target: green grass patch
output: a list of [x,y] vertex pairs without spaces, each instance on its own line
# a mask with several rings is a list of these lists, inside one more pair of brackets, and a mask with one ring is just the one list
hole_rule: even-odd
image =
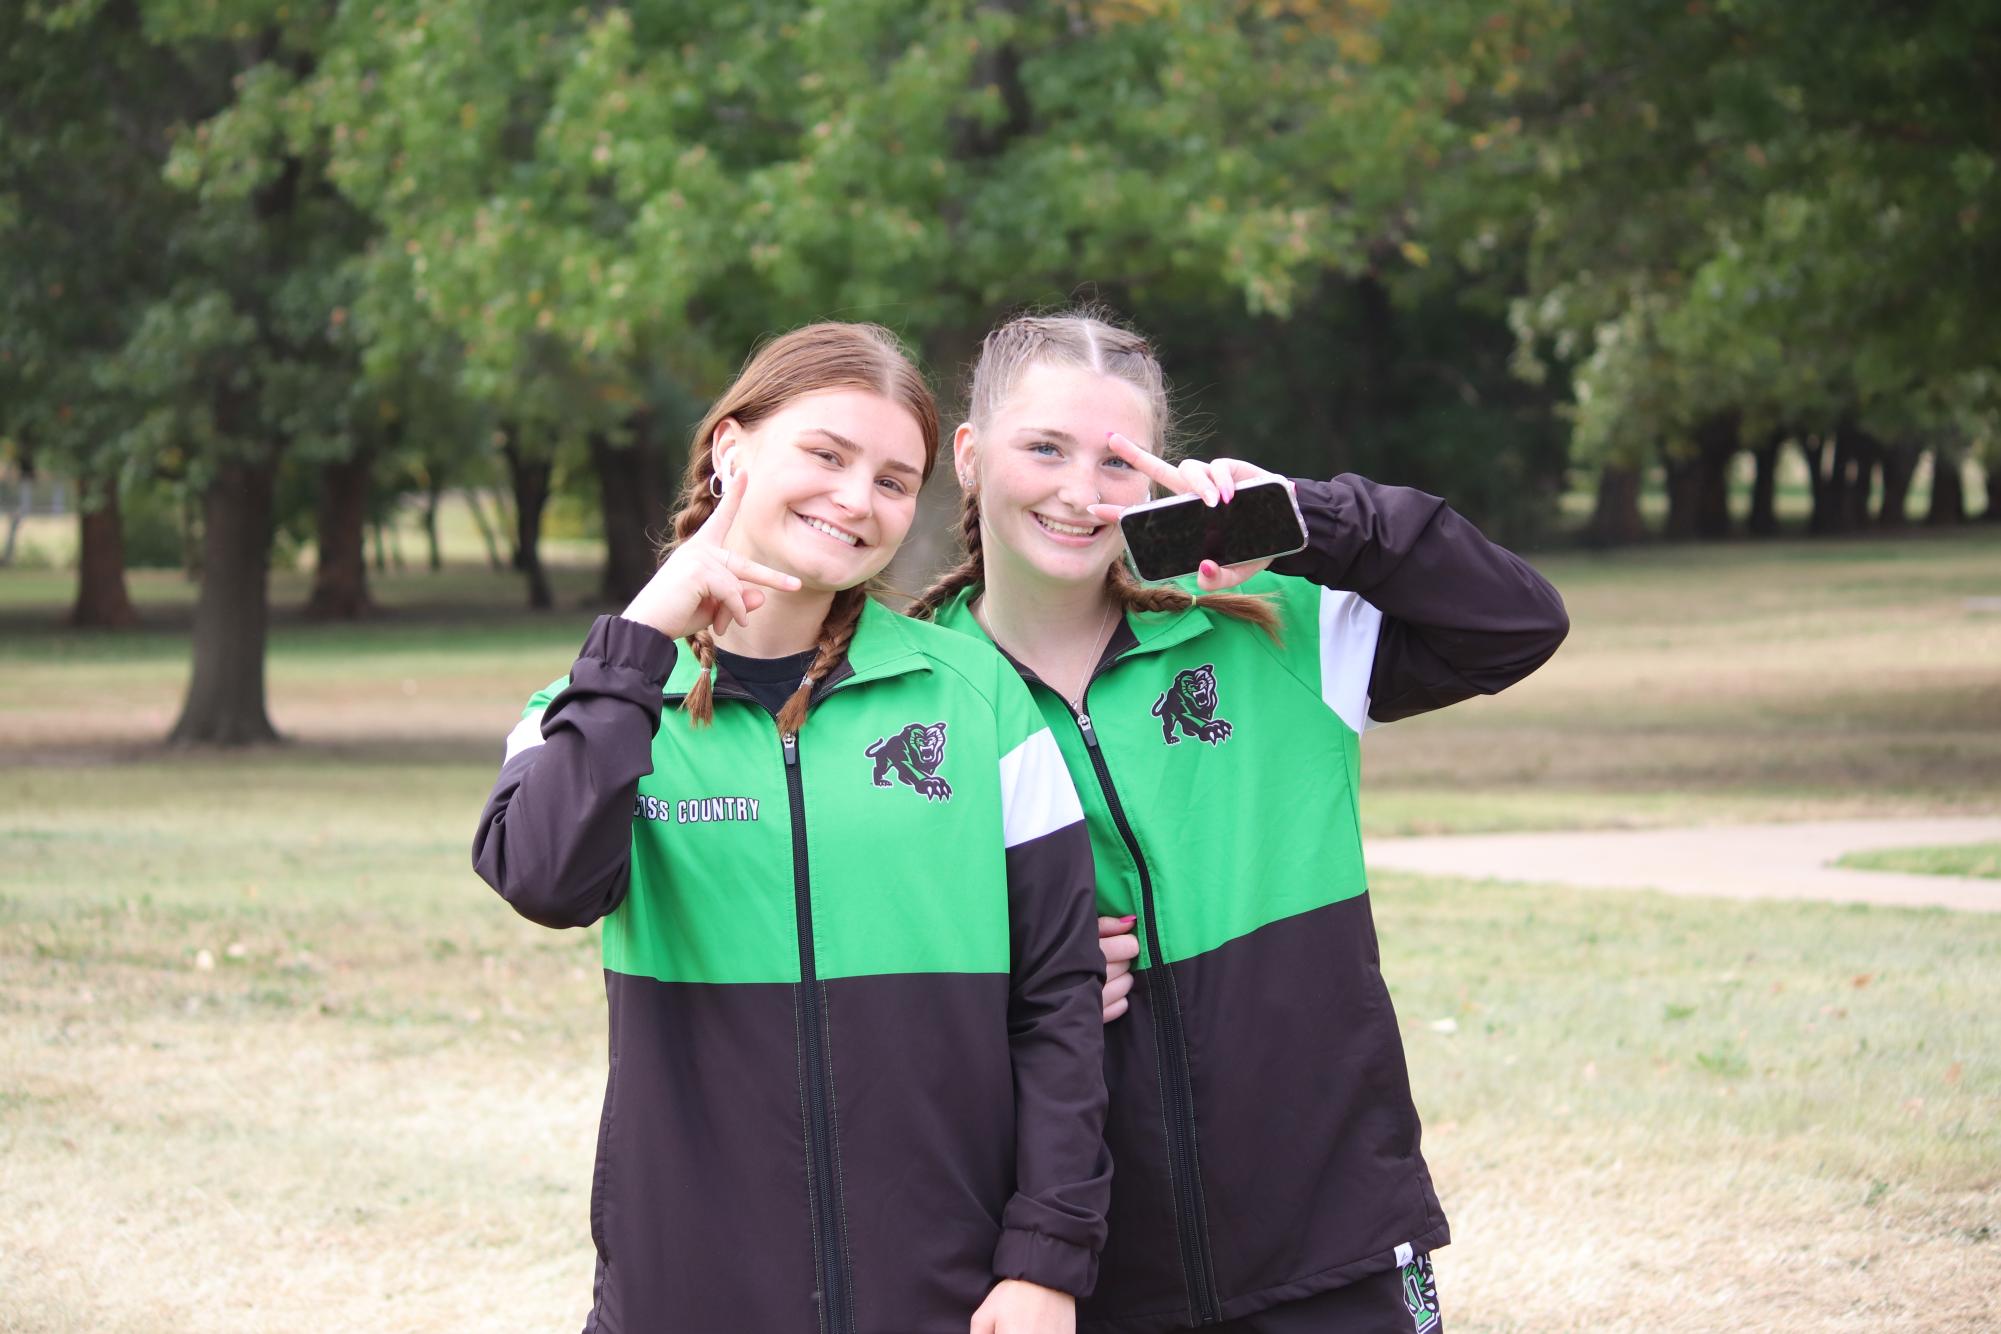
[[[579,1324],[589,1301],[588,1172],[604,1069],[604,1003],[595,932],[547,932],[516,919],[468,870],[472,827],[522,700],[566,669],[593,613],[588,563],[558,569],[560,612],[525,613],[519,578],[467,564],[377,579],[383,615],[353,627],[302,621],[303,577],[275,576],[269,707],[288,744],[237,755],[161,749],[186,679],[189,586],[173,572],[134,575],[145,628],[108,636],[61,629],[68,582],[48,571],[0,571],[0,983],[1,1327],[131,1330],[166,1328],[540,1328]],[[1792,1328],[1831,1328],[1865,1310],[1875,1328],[1982,1327],[2001,1269],[1991,1232],[2001,1213],[2001,1042],[1967,1019],[2001,1002],[2001,916],[1700,900],[1378,875],[1373,894],[1433,1169],[1457,1238],[1439,1261],[1455,1324],[1468,1330],[1733,1327],[1725,1286]],[[2001,809],[2001,620],[1977,600],[2001,593],[2001,530],[1904,541],[1665,549],[1542,560],[1572,610],[1573,638],[1549,666],[1506,694],[1372,732],[1363,745],[1363,816],[1369,833],[1625,826]],[[1899,1266],[1919,1266],[1936,1284],[1883,1282]],[[1593,1264],[1551,1267],[1588,1237]]]
[[[403,1327],[560,1322],[588,1304],[587,1168],[602,1079],[604,1017],[595,932],[551,932],[521,922],[468,871],[468,841],[492,763],[344,760],[296,747],[243,758],[8,768],[0,783],[0,1140],[9,1155],[9,1222],[0,1234],[0,1325],[55,1310],[76,1329],[205,1324],[221,1300],[249,1301],[229,1327],[365,1326],[392,1304]],[[1808,905],[1718,902],[1380,874],[1374,894],[1384,957],[1441,1194],[1455,1215],[1456,1304],[1468,1329],[1555,1316],[1479,1276],[1545,1228],[1648,1248],[1697,1235],[1737,1245],[1746,1211],[1778,1245],[1817,1247],[1831,1223],[1878,1220],[1921,1251],[1943,1227],[1989,1291],[2001,1254],[1963,1240],[1992,1218],[2001,1158],[2001,1042],[1963,1018],[2001,1006],[2001,917]],[[1620,1265],[1656,1286],[1601,1295],[1606,1318],[1666,1319],[1687,1296],[1683,1269]],[[84,1285],[62,1283],[59,1260],[109,1248],[123,1259]],[[425,1257],[424,1283],[394,1291],[413,1254]]]
[[2001,879],[2001,843],[1988,842],[1953,846],[1880,849],[1846,854],[1837,861],[1836,865],[1854,869]]

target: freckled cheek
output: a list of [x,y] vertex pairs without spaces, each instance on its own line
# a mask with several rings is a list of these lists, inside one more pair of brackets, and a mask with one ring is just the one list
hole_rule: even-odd
[[1107,503],[1130,505],[1140,503],[1148,498],[1149,486],[1144,476],[1136,473],[1129,476],[1121,474],[1109,480],[1102,490]]

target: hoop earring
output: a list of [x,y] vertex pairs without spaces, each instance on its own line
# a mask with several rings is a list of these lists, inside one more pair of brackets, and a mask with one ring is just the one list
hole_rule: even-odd
[[708,482],[708,490],[713,498],[720,500],[724,494],[724,485],[720,473],[712,472]]

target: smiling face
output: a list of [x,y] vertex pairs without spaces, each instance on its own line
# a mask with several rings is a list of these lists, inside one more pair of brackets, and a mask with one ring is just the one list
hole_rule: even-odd
[[806,590],[829,593],[861,584],[884,569],[910,529],[925,461],[925,444],[917,418],[889,397],[860,389],[835,389],[801,395],[748,430],[730,419],[717,428],[715,443],[719,468],[744,470],[750,484],[724,543],[733,551],[799,577]]
[[1101,523],[1089,513],[1090,504],[1134,505],[1148,498],[1146,479],[1109,451],[1106,433],[1114,431],[1151,448],[1155,428],[1144,396],[1125,381],[1081,367],[1043,363],[1026,369],[1007,398],[978,430],[963,425],[955,438],[955,462],[961,476],[976,476],[985,561],[1008,561],[1016,574],[1054,583],[1097,585],[1123,553],[1123,539],[1116,525]]

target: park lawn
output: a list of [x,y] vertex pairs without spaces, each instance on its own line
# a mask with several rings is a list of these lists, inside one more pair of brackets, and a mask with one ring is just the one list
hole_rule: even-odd
[[[1550,664],[1509,693],[1371,731],[1363,746],[1365,829],[1372,834],[1639,826],[1883,815],[1994,813],[2001,802],[2001,611],[2001,525],[1902,540],[1675,547],[1537,558],[1565,595],[1574,629]],[[275,578],[269,708],[281,732],[328,753],[490,755],[528,693],[561,673],[589,624],[594,573],[587,565],[552,566],[561,611],[525,613],[519,578],[460,563],[437,575],[412,571],[375,581],[383,615],[357,626],[310,625],[298,616],[307,580],[294,571]],[[136,755],[171,726],[188,679],[187,583],[171,571],[133,576],[146,627],[115,635],[70,633],[57,625],[67,586],[54,572],[0,570],[0,762],[9,748],[78,759]]]
[[1990,842],[1948,846],[1881,849],[1846,854],[1838,860],[1837,865],[1854,869],[2001,879],[2001,843]]
[[1994,812],[2001,803],[2001,526],[1942,539],[1673,547],[1537,560],[1565,596],[1573,624],[1571,638],[1548,665],[1509,693],[1371,731],[1363,744],[1364,819],[1373,833],[1637,826],[1755,820]]
[[[525,697],[564,670],[590,619],[588,565],[556,568],[561,612],[524,614],[519,581],[466,564],[378,581],[384,614],[357,627],[300,621],[301,575],[275,578],[270,710],[292,744],[240,756],[160,750],[186,682],[188,591],[175,573],[134,576],[146,627],[111,636],[55,627],[68,584],[56,571],[0,572],[0,1325],[3,1329],[540,1329],[579,1322],[590,1291],[585,1196],[603,1066],[603,1003],[593,933],[549,933],[516,920],[466,870],[470,829]],[[1787,904],[1728,903],[1383,876],[1377,910],[1436,1175],[1460,1241],[1438,1258],[1447,1309],[1456,1329],[1969,1328],[1991,1318],[1997,1290],[1997,1043],[1984,1023],[2001,989],[2001,917]],[[1566,594],[1576,629],[1558,658],[1515,692],[1372,732],[1364,745],[1364,821],[1371,833],[2001,810],[2001,620],[1978,600],[2001,594],[2001,530],[1934,539],[1675,549],[1539,560]]]
[[[0,1198],[0,1329],[540,1329],[577,1324],[589,1300],[588,1182],[605,1047],[595,932],[551,932],[520,922],[467,870],[467,845],[491,763],[323,757],[304,748],[248,758],[12,766],[0,772]],[[1401,1015],[1432,1164],[1459,1241],[1438,1259],[1446,1310],[1466,1330],[1972,1327],[2001,1291],[2001,1046],[1974,1016],[2001,1006],[2001,916],[1706,901],[1383,875],[1376,892],[1385,968]]]

